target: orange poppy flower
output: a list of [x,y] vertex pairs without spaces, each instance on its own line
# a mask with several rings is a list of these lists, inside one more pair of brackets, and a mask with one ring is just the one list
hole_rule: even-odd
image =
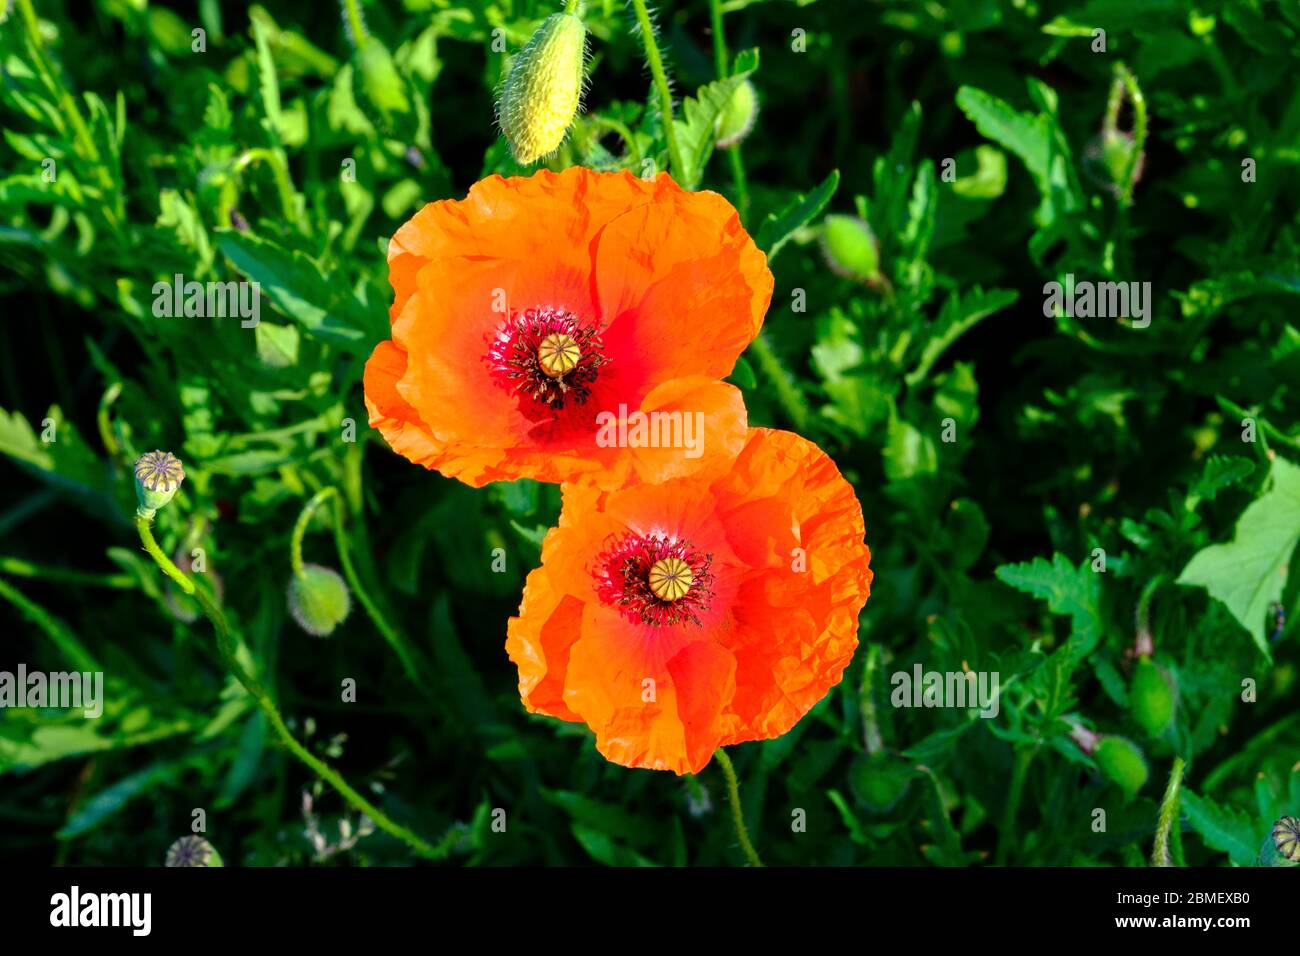
[[597,749],[609,760],[627,766],[697,773],[720,746],[783,735],[840,679],[855,650],[858,616],[868,597],[872,577],[860,503],[831,460],[816,445],[790,432],[751,428],[742,452],[723,471],[612,491],[565,484],[559,525],[543,540],[542,565],[528,576],[519,615],[509,621],[507,651],[519,669],[521,698],[529,711],[587,724],[595,731]]
[[430,203],[398,230],[389,245],[392,339],[378,344],[367,365],[363,384],[370,421],[396,451],[413,461],[475,486],[524,477],[555,482],[587,478],[607,488],[687,474],[712,461],[733,457],[745,440],[746,415],[740,391],[721,381],[761,327],[774,284],[764,256],[746,233],[734,209],[717,193],[684,191],[664,173],[650,183],[625,173],[599,173],[575,167],[521,178],[490,177],[472,187],[466,200]]

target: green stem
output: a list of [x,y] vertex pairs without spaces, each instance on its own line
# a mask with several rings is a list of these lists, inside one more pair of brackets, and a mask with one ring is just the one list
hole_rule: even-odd
[[565,0],[564,13],[578,16],[580,0]]
[[427,842],[408,829],[393,821],[356,790],[334,769],[314,755],[293,736],[268,693],[238,659],[236,642],[221,611],[195,583],[170,561],[155,541],[148,518],[137,515],[136,525],[142,545],[162,570],[188,595],[194,598],[213,626],[221,655],[228,669],[259,706],[284,746],[300,761],[333,787],[348,803],[371,819],[376,826],[410,846],[418,854],[429,859],[440,859],[449,854],[452,844],[450,836],[436,846]]
[[1154,651],[1154,638],[1150,629],[1150,606],[1155,593],[1168,577],[1162,573],[1152,578],[1141,592],[1135,613],[1136,651],[1139,655],[1149,657]]
[[1182,854],[1172,852],[1171,834],[1180,827],[1179,800],[1184,767],[1183,757],[1176,757],[1173,762],[1167,787],[1160,808],[1152,855],[1152,865],[1158,867],[1170,867],[1178,865],[1177,857]]
[[0,556],[0,572],[26,578],[37,578],[49,581],[57,581],[88,586],[127,590],[133,589],[137,584],[131,575],[123,573],[109,574],[90,572],[40,565],[16,557]]
[[859,691],[860,713],[863,725],[864,743],[867,754],[874,755],[881,752],[884,748],[883,740],[879,725],[874,694],[875,680],[881,657],[880,645],[873,643],[868,645],[862,680]]
[[344,512],[342,498],[336,496],[334,512],[334,532],[336,547],[344,574],[350,586],[375,626],[397,655],[409,679],[420,684],[419,669],[414,651],[399,631],[390,624],[362,583],[351,559],[347,538],[343,529]]
[[761,332],[751,343],[749,348],[763,372],[771,381],[775,389],[776,396],[787,416],[798,431],[805,431],[808,419],[808,409],[798,388]]
[[298,214],[295,201],[296,192],[290,178],[286,160],[282,152],[265,147],[255,147],[247,150],[236,159],[231,168],[232,174],[237,175],[248,166],[259,160],[269,163],[272,168],[277,190],[281,202],[283,215],[302,231],[305,225]]
[[743,811],[740,799],[738,779],[733,765],[729,757],[721,747],[713,754],[721,768],[726,779],[728,798],[738,839],[743,852],[750,865],[761,868],[763,864],[750,838],[743,817]]
[[995,865],[1004,866],[1016,834],[1016,821],[1028,770],[1035,754],[1035,748],[1023,746],[1016,751],[1012,778],[1004,810],[995,856]]
[[327,487],[316,493],[303,508],[299,515],[292,532],[290,545],[291,567],[295,577],[302,577],[304,572],[302,557],[302,543],[304,535],[312,517],[316,511],[324,502],[337,493],[333,487]]
[[352,37],[354,46],[359,49],[368,35],[360,11],[358,0],[345,0],[345,7],[347,20]]
[[1134,116],[1133,141],[1133,148],[1126,172],[1121,198],[1121,206],[1126,207],[1131,205],[1140,160],[1143,155],[1148,133],[1148,121],[1146,101],[1134,75],[1122,62],[1116,66],[1117,77],[1123,84],[1131,104]]
[[[723,25],[723,14],[721,0],[710,0],[711,28],[712,32],[716,72],[720,80],[730,75],[729,60]],[[741,144],[737,143],[727,150],[736,195],[737,207],[742,224],[748,219],[749,199],[745,170],[741,150]]]
[[1216,400],[1222,409],[1235,415],[1240,419],[1251,418],[1257,422],[1261,431],[1292,450],[1300,451],[1300,440],[1283,432],[1264,419],[1231,401],[1220,396],[1216,396]]
[[660,98],[663,127],[668,149],[672,172],[680,183],[685,171],[674,125],[672,95],[645,0],[632,0],[649,66]]

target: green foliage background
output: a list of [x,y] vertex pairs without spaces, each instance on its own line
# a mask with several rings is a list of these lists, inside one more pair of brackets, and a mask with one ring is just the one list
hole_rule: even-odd
[[[771,258],[777,287],[762,339],[735,368],[754,423],[794,428],[828,449],[862,497],[876,578],[847,677],[786,737],[734,748],[747,823],[766,862],[784,864],[1142,864],[1151,858],[1160,799],[1176,755],[1187,765],[1173,834],[1176,862],[1249,865],[1276,817],[1300,812],[1295,626],[1300,574],[1288,573],[1300,534],[1300,233],[1300,5],[1293,0],[1024,2],[725,2],[727,74],[720,87],[707,2],[661,4],[658,31],[676,87],[685,179],[728,195]],[[357,815],[274,742],[263,717],[221,667],[208,624],[170,590],[133,535],[129,461],[142,450],[170,449],[186,462],[184,494],[158,516],[165,550],[203,548],[239,641],[299,735],[386,811],[465,864],[739,864],[717,763],[694,779],[619,768],[599,758],[586,729],[524,714],[503,647],[505,626],[559,503],[555,489],[521,481],[476,492],[398,459],[366,425],[360,380],[364,359],[387,332],[386,238],[425,201],[461,195],[481,174],[516,171],[492,123],[494,92],[512,54],[557,5],[536,0],[376,0],[362,4],[368,34],[392,56],[363,75],[335,4],[16,2],[0,29],[4,131],[1,189],[0,591],[6,616],[0,665],[104,670],[109,694],[103,720],[35,709],[0,711],[0,844],[6,861],[157,865],[200,807],[227,865],[407,863],[409,848],[379,832],[338,853],[313,849],[302,804],[330,845]],[[587,110],[552,166],[668,168],[663,131],[631,11],[619,0],[586,3],[593,52]],[[340,542],[389,634],[361,607],[327,640],[306,636],[285,612],[291,532],[305,501],[326,486],[341,489],[340,534],[318,517],[306,531],[305,559],[340,568]],[[151,287],[177,273],[196,280],[257,279],[266,295],[261,323],[154,317]],[[1000,673],[1000,715],[891,706],[891,675],[916,666]],[[1151,323],[1043,315],[1044,283],[1066,277],[1152,283]],[[869,285],[835,276],[817,249],[827,211],[865,216],[879,240],[882,277]],[[1178,694],[1173,726],[1152,737],[1133,718],[1128,697],[1139,618]],[[1130,800],[1069,737],[1072,724],[1134,740],[1151,772]],[[739,160],[711,148],[713,115],[738,75],[749,73],[764,107]],[[1148,126],[1144,157],[1101,135],[1113,93],[1119,129]],[[343,679],[357,680],[358,703],[339,702]],[[493,548],[506,549],[506,572],[490,572]]]

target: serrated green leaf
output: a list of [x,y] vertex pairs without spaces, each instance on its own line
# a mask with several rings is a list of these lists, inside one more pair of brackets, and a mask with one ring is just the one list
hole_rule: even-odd
[[1103,632],[1100,604],[1101,587],[1099,574],[1091,570],[1087,561],[1076,567],[1062,554],[1056,552],[1050,562],[1040,557],[1024,563],[998,566],[995,573],[998,579],[1009,586],[1045,601],[1053,614],[1070,616],[1072,624],[1072,635],[1078,642],[1072,656],[1077,659],[1083,658],[1095,647]]
[[1250,866],[1255,862],[1263,833],[1256,834],[1256,828],[1248,816],[1232,807],[1220,806],[1209,798],[1200,796],[1189,790],[1183,789],[1182,801],[1189,823],[1211,848],[1226,852],[1234,864],[1241,866]]
[[683,168],[674,171],[680,184],[689,189],[696,189],[702,177],[704,169],[713,150],[717,119],[738,86],[759,67],[759,55],[757,49],[744,51],[736,57],[734,68],[730,75],[700,87],[695,97],[686,97],[681,106],[681,118],[675,118],[673,123]]

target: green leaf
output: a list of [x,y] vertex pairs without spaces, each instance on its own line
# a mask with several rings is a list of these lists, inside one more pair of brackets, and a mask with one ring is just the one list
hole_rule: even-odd
[[1095,647],[1103,632],[1103,626],[1100,607],[1101,588],[1099,574],[1091,570],[1087,561],[1076,567],[1062,554],[1056,552],[1050,562],[1040,557],[1025,563],[1001,565],[995,572],[999,580],[1011,587],[1045,601],[1053,614],[1070,616],[1072,624],[1072,636],[1079,642],[1072,655],[1078,659],[1084,658]]
[[713,149],[717,119],[730,100],[736,88],[759,67],[759,54],[757,49],[743,51],[736,58],[733,72],[728,76],[700,87],[695,97],[687,97],[682,104],[681,118],[673,121],[683,169],[674,171],[680,184],[689,190],[697,187]]
[[1266,483],[1267,490],[1241,514],[1231,543],[1211,545],[1194,555],[1180,575],[1178,583],[1205,587],[1211,595],[1224,603],[1236,619],[1249,633],[1262,653],[1269,655],[1265,627],[1267,610],[1282,594],[1289,559],[1300,538],[1300,468],[1281,458],[1275,458]]
[[1210,799],[1185,789],[1182,795],[1182,801],[1189,823],[1210,847],[1227,853],[1234,864],[1241,866],[1249,866],[1255,863],[1262,834],[1258,834],[1249,816],[1231,807],[1221,806]]
[[361,351],[368,337],[351,318],[347,305],[336,311],[333,306],[334,298],[322,277],[320,266],[300,251],[287,250],[254,235],[226,230],[219,235],[218,248],[245,277],[257,282],[276,308],[286,316],[293,319],[314,336]]
[[769,265],[785,244],[797,230],[807,225],[821,214],[838,188],[840,177],[839,170],[833,170],[820,185],[805,195],[799,196],[778,212],[769,214],[759,228],[755,236],[756,244],[767,254]]
[[1192,484],[1188,496],[1211,501],[1219,491],[1243,480],[1253,473],[1255,466],[1253,460],[1240,456],[1222,456],[1217,455],[1207,458],[1201,476]]

